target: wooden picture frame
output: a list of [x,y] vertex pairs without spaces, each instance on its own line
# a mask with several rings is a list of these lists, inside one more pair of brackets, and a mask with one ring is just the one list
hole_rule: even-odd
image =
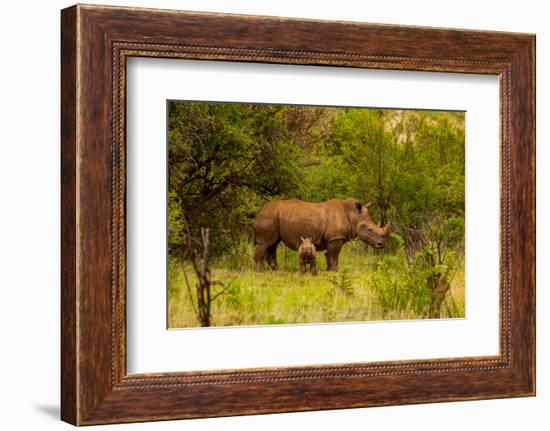
[[[386,25],[110,7],[77,5],[61,11],[61,104],[62,232],[61,419],[77,425],[329,409],[525,396],[535,395],[535,35]],[[500,354],[496,356],[335,365],[127,375],[126,371],[125,268],[125,64],[130,56],[334,66],[383,69],[491,74],[500,76],[501,178]]]

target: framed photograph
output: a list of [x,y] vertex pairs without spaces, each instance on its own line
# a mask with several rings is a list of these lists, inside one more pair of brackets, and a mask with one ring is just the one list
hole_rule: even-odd
[[81,5],[61,11],[62,89],[62,347],[61,416],[68,423],[82,425],[528,396],[535,395],[535,35],[523,34]]

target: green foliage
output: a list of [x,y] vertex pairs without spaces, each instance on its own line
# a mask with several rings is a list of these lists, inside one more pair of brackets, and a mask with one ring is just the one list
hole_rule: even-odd
[[363,201],[375,199],[382,225],[387,221],[387,213],[391,204],[392,190],[400,172],[404,161],[402,155],[407,149],[397,142],[393,141],[390,133],[385,126],[385,111],[379,110],[355,109],[347,109],[340,112],[336,119],[332,142],[326,147],[334,154],[342,154],[346,165],[355,174],[350,188],[353,195]]
[[326,146],[331,155],[342,155],[350,181],[347,193],[361,200],[374,202],[374,212],[384,225],[388,220],[402,228],[419,225],[423,214],[441,211],[449,215],[464,214],[464,114],[441,112],[350,109],[339,111],[334,123],[332,139]]
[[[384,313],[397,310],[408,311],[422,318],[440,318],[442,306],[452,307],[455,313],[460,312],[451,297],[451,306],[445,302],[448,298],[452,279],[459,267],[459,260],[455,251],[446,249],[444,253],[429,243],[428,245],[416,252],[412,259],[407,260],[402,247],[395,255],[386,255],[376,263],[376,268],[372,275],[372,285],[376,293],[378,302]],[[442,233],[442,227],[438,227],[438,235]]]
[[346,165],[346,161],[342,155],[338,155],[332,156],[329,155],[319,158],[315,164],[303,168],[303,180],[295,197],[312,202],[318,202],[333,199],[344,199],[352,196],[351,191],[353,180],[353,175],[351,175]]
[[[169,164],[168,219],[168,242],[170,259],[186,259],[185,236],[187,229],[198,238],[201,227],[211,228],[212,271],[238,271],[246,274],[253,269],[253,216],[267,200],[297,198],[312,202],[353,197],[365,203],[372,201],[371,211],[373,218],[383,224],[390,222],[392,228],[383,250],[373,250],[358,241],[346,244],[343,252],[351,252],[346,262],[340,263],[341,273],[324,277],[325,293],[337,301],[343,301],[360,295],[361,289],[368,289],[376,304],[387,316],[404,315],[430,317],[443,311],[456,316],[463,312],[463,300],[450,293],[456,273],[463,273],[465,176],[464,112],[446,112],[240,104],[170,102],[168,106],[168,150]],[[256,289],[260,280],[255,277],[236,278],[219,300],[219,307],[234,307],[235,313],[265,299]],[[297,254],[280,245],[278,263],[289,272],[298,271]],[[288,317],[253,310],[250,316],[276,323],[289,321]],[[309,286],[312,282],[308,276],[289,280],[299,286]],[[343,315],[327,305],[326,316],[343,320]],[[369,273],[368,279],[348,270],[351,266]],[[280,287],[274,274],[262,274]],[[273,305],[277,298],[274,292],[268,302]]]
[[203,227],[211,227],[215,254],[231,253],[239,255],[234,246],[241,243],[243,236],[251,240],[251,216],[267,200],[275,198],[298,198],[310,201],[354,197],[364,202],[373,201],[372,214],[383,224],[390,221],[398,234],[405,238],[407,229],[421,227],[425,215],[437,213],[444,217],[464,217],[464,113],[346,108],[321,108],[297,106],[170,102],[168,143],[169,151],[169,251],[176,256],[181,249],[181,232],[186,218],[194,232]]
[[402,237],[394,233],[391,233],[387,236],[383,250],[375,250],[376,252],[380,252],[386,255],[394,255],[398,253],[403,249],[404,245],[404,241]]
[[[287,250],[288,259],[283,258],[284,248],[278,250],[280,269],[276,271],[256,272],[252,265],[244,265],[239,269],[231,269],[224,266],[225,261],[218,259],[212,263],[212,278],[230,285],[230,289],[212,302],[212,326],[243,325],[259,325],[355,321],[419,319],[427,316],[416,312],[414,307],[402,308],[391,306],[383,309],[379,300],[378,292],[373,283],[373,275],[380,260],[386,260],[388,273],[392,274],[396,268],[406,273],[407,268],[402,254],[400,259],[389,255],[382,257],[375,255],[356,241],[343,248],[340,261],[341,273],[329,273],[324,270],[324,263],[319,259],[320,271],[318,276],[300,275],[296,267],[296,253]],[[183,267],[180,259],[169,259],[169,328],[198,326],[182,273]],[[447,295],[441,316],[453,318],[464,317],[464,295],[463,272],[459,269],[452,278],[453,290]],[[191,268],[186,264],[191,283],[195,282]],[[346,294],[338,284],[346,285],[352,294]],[[217,285],[215,292],[220,291]],[[395,264],[390,260],[394,257]]]
[[213,252],[217,254],[231,250],[232,246],[238,243],[250,224],[248,214],[269,197],[290,194],[297,189],[301,179],[300,161],[304,156],[304,150],[296,144],[296,137],[289,128],[288,106],[188,103],[170,102],[169,107],[168,124],[169,184],[169,250],[172,255],[178,254],[182,249],[181,232],[186,219],[192,232],[196,232],[202,227],[210,227],[213,234]]
[[338,273],[334,278],[330,278],[327,280],[331,283],[335,290],[345,295],[350,297],[354,295],[353,285],[353,281],[348,269],[344,269]]
[[412,282],[411,272],[405,264],[403,259],[398,256],[386,255],[376,264],[376,269],[372,276],[372,285],[377,295],[378,303],[384,314],[397,310],[403,311],[412,310],[420,316],[427,298],[423,294],[425,289],[418,289],[418,286]]

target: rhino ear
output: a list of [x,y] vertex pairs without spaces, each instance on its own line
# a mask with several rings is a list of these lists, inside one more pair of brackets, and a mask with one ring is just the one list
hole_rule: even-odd
[[365,215],[369,215],[369,209],[372,204],[372,202],[370,202],[364,205],[363,206],[361,213]]

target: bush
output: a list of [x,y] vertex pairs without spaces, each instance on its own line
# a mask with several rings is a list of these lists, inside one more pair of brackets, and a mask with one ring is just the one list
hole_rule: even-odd
[[429,318],[439,318],[441,314],[441,309],[450,288],[450,282],[457,265],[457,261],[455,253],[451,251],[447,252],[444,263],[439,264],[433,257],[434,251],[428,247],[416,253],[412,262],[408,265],[402,248],[394,255],[387,255],[378,261],[371,279],[372,285],[376,293],[378,303],[384,313],[399,311]]
[[327,279],[331,284],[335,290],[345,295],[350,297],[354,295],[353,285],[353,281],[347,269],[342,269],[335,278]]

